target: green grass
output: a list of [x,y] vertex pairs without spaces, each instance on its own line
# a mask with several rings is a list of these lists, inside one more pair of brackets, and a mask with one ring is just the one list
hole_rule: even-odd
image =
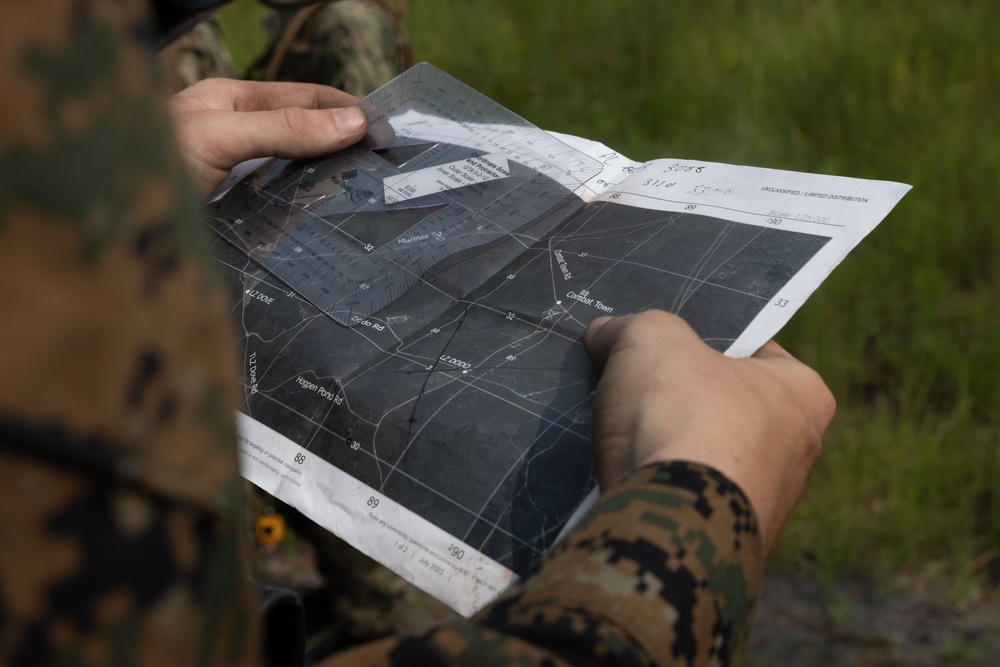
[[233,66],[238,76],[242,76],[258,58],[266,52],[269,42],[269,36],[265,26],[267,18],[273,12],[267,6],[255,0],[233,0],[216,12],[213,17],[218,21],[233,62]]
[[840,411],[826,442],[826,454],[776,556],[778,566],[806,562],[829,576],[849,572],[883,576],[932,566],[958,576],[999,572],[1000,536],[1000,311],[994,303],[1000,294],[1000,111],[1000,6],[991,0],[938,3],[895,1],[743,2],[556,0],[412,0],[409,21],[415,59],[433,63],[543,127],[597,139],[635,159],[690,158],[908,182],[915,187],[887,219],[835,272],[781,334],[780,342],[820,371],[838,398]]

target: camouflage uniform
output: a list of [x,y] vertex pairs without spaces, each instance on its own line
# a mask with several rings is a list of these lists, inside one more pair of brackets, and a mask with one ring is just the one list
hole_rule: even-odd
[[[0,664],[254,664],[258,658],[251,589],[245,574],[232,416],[237,368],[221,285],[211,272],[198,207],[169,134],[142,42],[145,12],[139,0],[42,0],[15,4],[9,0],[0,34],[0,81],[0,286],[0,509],[5,528],[0,543]],[[641,469],[613,488],[531,575],[470,622],[454,622],[421,636],[383,640],[334,657],[335,664],[725,664],[747,630],[761,575],[761,550],[754,517],[743,495],[721,475],[699,466],[674,462]]]
[[237,78],[231,55],[225,44],[219,27],[214,19],[210,18],[198,23],[191,29],[168,45],[157,54],[158,67],[162,71],[169,93],[175,93],[203,79],[216,77]]
[[4,532],[0,545],[0,664],[151,664],[238,663],[255,654],[253,607],[241,561],[240,489],[233,446],[236,359],[221,280],[213,275],[199,206],[169,132],[160,90],[153,85],[148,48],[137,39],[148,22],[141,2],[33,0],[29,3],[7,1],[0,33],[0,118],[0,282],[4,292],[0,315],[0,503]]
[[761,547],[755,518],[743,493],[717,471],[684,461],[641,468],[606,492],[576,528],[545,557],[538,567],[470,622],[453,622],[413,638],[391,638],[339,655],[331,664],[342,665],[527,665],[728,665],[748,631],[762,573]]
[[214,19],[205,19],[158,54],[159,64],[165,75],[170,92],[176,92],[204,78],[217,77],[240,77],[254,80],[311,82],[329,85],[358,96],[365,96],[410,66],[409,44],[404,24],[405,4],[390,5],[384,0],[328,0],[294,10],[280,9],[269,14],[263,27],[269,45],[247,72],[236,72],[223,35]]
[[388,5],[370,0],[334,0],[309,6],[295,12],[281,11],[273,14],[269,28],[272,35],[270,47],[248,74],[252,79],[308,82],[326,84],[358,96],[364,96],[406,69],[409,59],[401,8],[394,11]]

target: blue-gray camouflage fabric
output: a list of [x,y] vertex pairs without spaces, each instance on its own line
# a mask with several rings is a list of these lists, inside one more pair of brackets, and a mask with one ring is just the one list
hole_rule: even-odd
[[[0,521],[0,665],[198,665],[257,664],[259,657],[253,594],[247,574],[233,418],[238,368],[222,284],[213,274],[198,206],[173,143],[145,43],[148,10],[140,0],[0,0],[0,87]],[[387,639],[332,657],[334,665],[526,664],[726,665],[748,630],[763,561],[754,517],[744,495],[716,471],[676,461],[640,469],[608,491],[585,518],[525,579],[470,622],[454,622],[421,636]]]

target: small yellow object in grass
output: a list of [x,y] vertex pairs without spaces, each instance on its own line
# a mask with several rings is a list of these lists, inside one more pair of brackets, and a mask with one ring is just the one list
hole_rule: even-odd
[[255,532],[257,540],[263,545],[271,547],[275,546],[281,542],[284,537],[285,531],[285,521],[283,515],[270,513],[263,515],[257,517],[256,521]]

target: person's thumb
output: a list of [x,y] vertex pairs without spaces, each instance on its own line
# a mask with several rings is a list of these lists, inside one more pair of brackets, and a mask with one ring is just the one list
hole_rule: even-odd
[[368,123],[361,108],[352,106],[333,109],[307,109],[295,107],[267,111],[239,112],[240,122],[231,124],[228,129],[233,150],[239,152],[233,154],[234,164],[243,160],[268,155],[283,158],[309,157],[336,151],[354,144],[363,137]]

